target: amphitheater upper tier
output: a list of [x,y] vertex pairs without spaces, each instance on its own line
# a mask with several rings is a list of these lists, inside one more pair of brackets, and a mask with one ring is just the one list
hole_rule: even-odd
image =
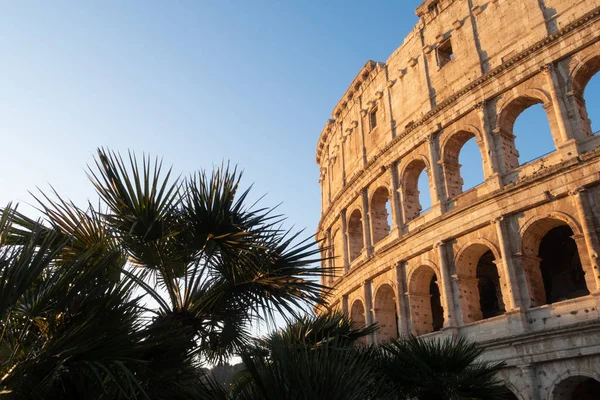
[[[381,331],[368,340],[382,342],[400,334],[433,335],[459,334],[487,345],[486,357],[506,360],[509,366],[502,372],[517,399],[576,399],[600,381],[600,268],[600,136],[593,134],[584,95],[588,82],[600,69],[600,3],[596,0],[427,0],[417,8],[418,24],[386,62],[367,61],[337,105],[320,136],[317,149],[322,195],[322,213],[317,234],[323,246],[323,268],[331,272],[322,282],[331,287],[331,307],[343,310],[359,325],[378,321]],[[541,135],[540,131],[514,132],[515,121],[526,109],[537,104],[543,105],[555,151],[534,160],[521,160],[514,135]],[[484,182],[466,191],[459,156],[464,145],[473,138],[480,151]],[[432,206],[424,211],[417,181],[422,173],[427,175]]]

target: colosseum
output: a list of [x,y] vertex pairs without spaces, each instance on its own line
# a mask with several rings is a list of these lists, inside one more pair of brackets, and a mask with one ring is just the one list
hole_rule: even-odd
[[[318,140],[317,154],[322,192],[322,212],[317,234],[327,258],[322,265],[330,274],[321,282],[331,287],[332,307],[345,311],[357,325],[378,322],[381,330],[368,341],[380,343],[403,334],[433,336],[460,335],[484,345],[487,359],[507,361],[502,376],[516,399],[600,399],[600,163],[600,135],[593,135],[584,97],[586,85],[600,68],[600,3],[596,0],[427,0],[416,9],[419,22],[386,62],[367,61],[336,106]],[[513,125],[526,108],[542,104],[555,150],[529,162],[521,162]],[[464,144],[473,139],[480,151],[484,182],[465,191],[459,157]],[[418,183],[422,173],[428,178],[432,206],[423,210]]]

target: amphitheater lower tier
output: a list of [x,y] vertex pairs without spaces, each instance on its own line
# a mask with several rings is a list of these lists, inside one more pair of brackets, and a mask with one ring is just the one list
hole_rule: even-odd
[[381,343],[396,337],[409,334],[436,337],[458,334],[486,346],[486,359],[507,361],[507,367],[502,374],[512,392],[520,399],[586,399],[574,391],[597,390],[600,382],[600,276],[598,268],[598,232],[591,223],[596,220],[600,204],[600,147],[576,158],[556,164],[551,168],[542,168],[528,179],[496,190],[483,190],[491,181],[474,190],[485,194],[475,197],[463,206],[436,215],[434,210],[412,221],[402,230],[396,229],[351,260],[345,273],[337,275],[332,261],[332,306],[349,314],[357,326],[378,322],[381,330],[368,341]]

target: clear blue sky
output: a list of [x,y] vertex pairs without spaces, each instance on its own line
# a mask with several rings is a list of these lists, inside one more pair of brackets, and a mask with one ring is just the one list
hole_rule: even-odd
[[[6,1],[0,13],[0,130],[2,149],[0,160],[0,205],[9,201],[32,202],[27,191],[52,184],[61,193],[80,204],[96,196],[85,175],[85,165],[91,162],[95,147],[104,146],[121,151],[131,150],[159,155],[178,172],[189,173],[230,159],[245,170],[245,183],[255,183],[254,195],[268,194],[263,205],[283,203],[278,211],[288,216],[291,223],[313,234],[320,214],[320,194],[315,156],[316,141],[332,109],[367,59],[385,61],[417,21],[414,10],[421,0],[359,1],[304,0],[300,1],[111,1],[54,1],[50,2]],[[478,177],[465,177],[467,185]]]

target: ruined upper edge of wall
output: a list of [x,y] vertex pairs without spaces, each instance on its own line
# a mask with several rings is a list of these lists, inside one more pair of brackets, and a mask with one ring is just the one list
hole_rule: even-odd
[[[362,95],[373,96],[372,91],[385,90],[385,82],[391,85],[395,84],[391,109],[393,121],[399,128],[426,116],[439,105],[528,47],[551,35],[553,29],[560,30],[562,24],[567,24],[598,5],[592,0],[426,0],[415,10],[419,20],[400,45],[385,62],[368,61],[360,70],[332,112],[332,119],[328,120],[320,135],[316,150],[316,161],[320,165],[329,142],[339,132],[339,128],[349,114],[361,112],[355,108],[361,104]],[[443,68],[437,64],[437,47],[450,37],[455,57],[454,61]]]
[[[331,130],[331,126],[342,113],[348,102],[361,88],[371,73],[375,71],[387,68],[387,64],[382,62],[377,62],[372,60],[368,60],[355,77],[344,94],[334,108],[331,114],[332,118],[327,120],[326,124],[320,135],[317,146],[317,162],[319,165],[322,150],[327,139],[328,134]],[[406,43],[419,36],[419,31],[423,25],[429,18],[425,18],[432,15],[431,10],[432,6],[435,6],[447,8],[447,6],[455,2],[467,2],[467,0],[425,0],[422,4],[415,9],[416,16],[420,18],[419,22],[416,24],[408,35],[404,37],[403,43],[390,55],[389,59],[396,57],[401,57],[402,51]]]

